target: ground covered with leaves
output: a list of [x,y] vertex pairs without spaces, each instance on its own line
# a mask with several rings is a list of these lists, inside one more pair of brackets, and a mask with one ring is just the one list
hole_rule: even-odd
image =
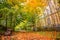
[[52,35],[56,33],[54,32],[55,33],[49,32],[14,32],[12,36],[2,36],[1,35],[0,40],[55,40],[56,35]]

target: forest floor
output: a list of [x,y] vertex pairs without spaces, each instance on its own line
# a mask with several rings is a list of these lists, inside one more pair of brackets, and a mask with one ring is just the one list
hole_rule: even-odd
[[57,33],[55,32],[14,32],[12,36],[2,36],[1,35],[0,40],[55,40],[56,36]]

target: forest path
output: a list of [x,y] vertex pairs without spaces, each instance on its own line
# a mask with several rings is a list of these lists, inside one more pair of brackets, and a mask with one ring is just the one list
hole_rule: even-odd
[[51,37],[47,37],[50,35],[46,34],[44,34],[48,36],[46,36],[39,34],[41,33],[35,32],[17,32],[15,33],[11,36],[2,36],[1,40],[55,40],[55,39]]

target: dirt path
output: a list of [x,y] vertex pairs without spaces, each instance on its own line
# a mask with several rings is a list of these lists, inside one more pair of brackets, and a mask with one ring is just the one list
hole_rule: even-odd
[[2,36],[1,40],[6,40],[4,39],[9,40],[55,40],[55,39],[44,36],[43,36],[38,33],[33,33],[31,32],[27,33],[23,33],[17,32],[16,34],[15,32],[13,36],[6,36],[4,37]]

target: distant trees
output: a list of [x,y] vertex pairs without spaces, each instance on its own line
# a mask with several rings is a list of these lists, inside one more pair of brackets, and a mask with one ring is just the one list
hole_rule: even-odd
[[[0,25],[6,26],[5,27],[10,27],[11,29],[13,29],[13,30],[20,30],[20,29],[33,30],[34,29],[35,30],[37,26],[36,26],[36,24],[39,19],[38,15],[43,13],[43,10],[42,9],[45,9],[43,8],[45,4],[44,3],[46,3],[46,2],[43,3],[43,5],[40,4],[40,5],[39,4],[37,4],[38,1],[35,0],[32,1],[33,2],[33,6],[30,5],[31,4],[31,2],[28,3],[26,5],[25,2],[21,2],[22,0],[18,1],[18,0],[4,0],[4,1],[3,0],[0,0]],[[39,8],[37,9],[37,7],[40,7],[41,5],[42,9],[41,10],[39,10]],[[36,5],[34,5],[34,3],[36,3]],[[35,1],[36,1],[36,2]],[[39,3],[40,3],[40,2]],[[42,2],[41,2],[42,3]],[[30,4],[29,3],[30,3]],[[42,11],[41,10],[42,10]]]

